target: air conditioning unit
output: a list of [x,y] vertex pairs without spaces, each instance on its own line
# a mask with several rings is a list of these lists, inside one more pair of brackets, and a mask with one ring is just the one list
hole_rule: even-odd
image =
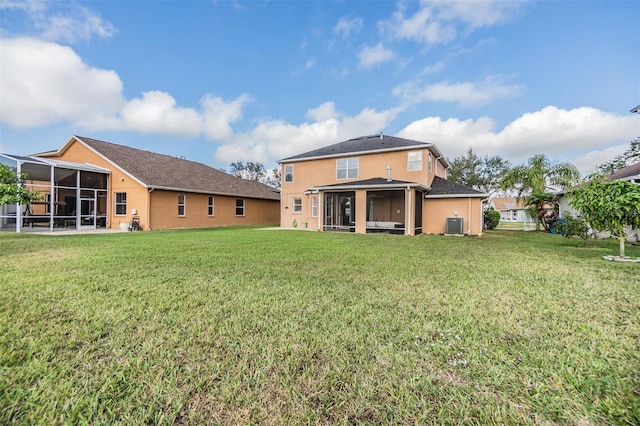
[[446,219],[446,234],[462,234],[464,233],[463,229],[463,218],[454,217],[450,217]]

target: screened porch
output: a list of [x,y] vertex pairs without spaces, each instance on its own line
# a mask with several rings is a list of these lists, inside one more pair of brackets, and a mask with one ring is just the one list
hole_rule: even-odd
[[424,187],[418,184],[398,181],[387,181],[383,179],[372,179],[344,184],[313,188],[312,191],[320,193],[323,206],[321,222],[323,231],[339,231],[346,232],[399,234],[416,235],[422,233],[422,211],[424,195]]
[[108,170],[95,166],[34,157],[0,154],[0,162],[20,174],[25,174],[24,186],[27,190],[36,191],[39,195],[36,200],[26,205],[15,204],[0,206],[0,230],[18,232],[41,231],[52,231],[68,229],[94,229],[107,227],[108,199]]

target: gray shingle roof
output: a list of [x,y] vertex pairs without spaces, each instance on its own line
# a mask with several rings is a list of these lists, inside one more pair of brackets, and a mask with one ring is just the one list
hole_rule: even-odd
[[318,185],[317,188],[329,188],[338,187],[342,188],[351,187],[355,188],[370,187],[378,187],[382,188],[389,187],[405,187],[409,185],[412,186],[422,186],[424,185],[415,182],[411,182],[400,180],[393,180],[389,181],[385,178],[379,177],[355,181],[350,181],[342,183],[333,184],[325,185]]
[[238,178],[221,171],[200,163],[170,156],[151,152],[86,137],[74,136],[79,140],[137,179],[149,188],[169,189],[190,192],[195,192],[274,200],[280,200],[279,192],[264,184]]
[[435,176],[432,182],[430,190],[427,196],[431,198],[442,197],[462,196],[479,197],[485,197],[487,194],[454,182]]
[[613,180],[617,180],[632,176],[640,175],[640,162],[628,166],[617,170],[612,173],[603,175],[607,178]]
[[433,144],[391,136],[370,135],[356,138],[334,144],[283,159],[279,162],[287,162],[293,160],[310,159],[310,158],[339,156],[352,153],[369,152],[392,150],[401,149],[411,147],[433,147],[437,151]]

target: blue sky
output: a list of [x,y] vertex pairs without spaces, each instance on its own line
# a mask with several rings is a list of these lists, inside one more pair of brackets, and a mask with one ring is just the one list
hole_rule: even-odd
[[499,155],[516,165],[541,152],[555,160],[573,162],[584,174],[628,148],[630,141],[640,135],[640,115],[628,111],[640,103],[640,1],[357,1],[235,1],[127,1],[53,2],[0,0],[0,152],[30,154],[59,148],[74,133],[228,168],[231,161],[259,161],[272,168],[278,159],[358,136],[380,132],[435,143],[451,160],[471,147],[480,154]]

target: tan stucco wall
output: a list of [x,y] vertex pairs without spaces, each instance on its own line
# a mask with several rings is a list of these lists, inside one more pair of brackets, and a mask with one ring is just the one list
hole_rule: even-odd
[[[181,193],[172,191],[154,190],[151,194],[151,229],[163,229],[226,226],[239,225],[266,224],[274,224],[279,222],[278,207],[279,201],[265,200],[217,195],[190,193]],[[185,194],[185,216],[178,216],[178,194]],[[245,216],[236,216],[236,199],[245,199]],[[214,197],[214,216],[208,216],[208,204],[210,195]]]
[[[372,178],[387,178],[387,166],[391,166],[393,179],[430,185],[435,175],[446,178],[446,169],[435,153],[432,153],[433,164],[430,172],[428,168],[428,148],[397,151],[340,157],[345,158],[359,157],[359,177],[352,179],[336,179],[336,158],[321,159],[281,164],[282,183],[281,188],[281,227],[290,227],[295,219],[297,224],[307,222],[310,229],[318,229],[318,219],[311,217],[311,198],[318,194],[304,194],[310,187],[345,183]],[[422,171],[408,171],[408,152],[422,151]],[[294,164],[294,178],[292,183],[285,182],[285,164]],[[302,213],[293,213],[293,198],[302,198]],[[319,204],[322,208],[322,203],[320,199]],[[356,209],[356,213],[360,210]]]
[[424,204],[423,215],[423,233],[438,234],[444,234],[446,230],[446,218],[451,217],[463,218],[463,226],[465,234],[476,235],[482,235],[483,216],[481,202],[481,198],[446,198],[444,199],[426,199]]
[[[118,229],[121,223],[130,223],[133,213],[133,209],[137,209],[137,214],[140,218],[140,223],[143,229],[148,229],[149,225],[148,216],[148,196],[147,189],[111,163],[95,153],[82,144],[77,141],[73,140],[66,150],[63,155],[49,158],[55,158],[66,161],[92,164],[110,170],[110,174],[108,186],[108,196],[109,210],[107,216],[107,227]],[[115,209],[114,205],[116,192],[127,192],[127,211],[125,215],[115,215]]]
[[[279,201],[245,198],[245,217],[235,217],[235,203],[236,197],[229,197],[212,194],[204,194],[186,193],[186,217],[177,217],[177,202],[178,192],[155,190],[151,192],[145,187],[117,167],[74,139],[71,143],[62,156],[52,157],[67,161],[82,163],[88,163],[111,170],[108,188],[109,211],[107,217],[107,227],[118,229],[121,223],[131,223],[134,208],[140,218],[140,224],[143,230],[153,229],[222,226],[279,223]],[[115,192],[127,192],[127,210],[126,215],[115,215]],[[215,217],[208,217],[208,195],[215,195]]]

